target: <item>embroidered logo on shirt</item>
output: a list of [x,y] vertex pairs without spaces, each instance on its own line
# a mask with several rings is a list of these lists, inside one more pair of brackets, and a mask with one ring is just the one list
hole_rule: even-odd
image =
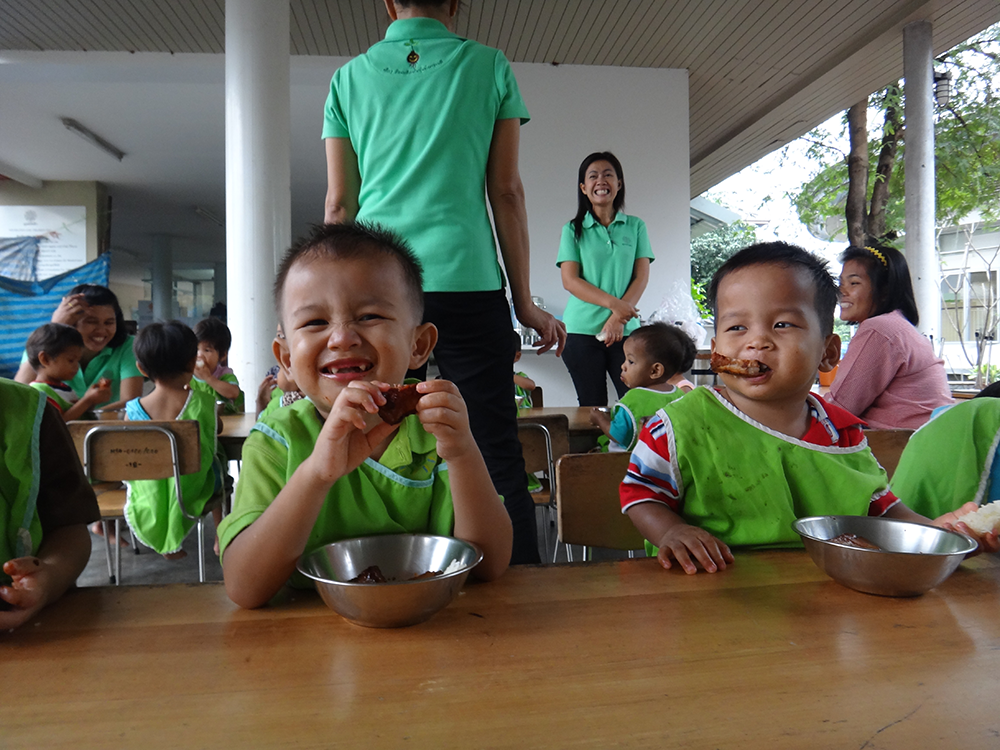
[[418,44],[415,40],[411,39],[403,44],[405,46],[410,48],[410,52],[407,54],[406,59],[411,68],[415,68],[416,64],[419,60],[419,55],[416,50]]

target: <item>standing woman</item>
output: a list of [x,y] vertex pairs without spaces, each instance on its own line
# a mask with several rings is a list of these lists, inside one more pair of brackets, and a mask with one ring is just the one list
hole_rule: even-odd
[[[72,326],[82,334],[84,345],[78,373],[68,384],[81,398],[90,386],[103,377],[110,381],[111,396],[110,403],[96,405],[102,408],[122,409],[126,401],[142,396],[143,378],[137,367],[132,347],[133,339],[127,332],[122,310],[115,294],[109,288],[99,285],[83,284],[72,288],[53,313],[51,321]],[[15,377],[16,382],[31,383],[37,375],[25,356]]]
[[627,389],[619,377],[624,359],[623,340],[640,323],[637,305],[648,281],[650,264],[653,258],[645,223],[641,219],[624,214],[625,188],[622,166],[611,152],[595,152],[586,157],[579,167],[578,212],[563,228],[556,266],[560,267],[563,286],[571,296],[563,314],[568,334],[564,360],[575,386],[580,406],[607,406],[606,374],[610,376],[620,399]]
[[[519,126],[529,118],[509,63],[502,52],[459,37],[452,32],[459,0],[384,0],[392,21],[383,40],[335,72],[326,104],[324,129],[328,174],[325,221],[335,223],[358,219],[378,223],[399,233],[420,259],[424,272],[425,320],[435,324],[440,334],[434,354],[443,377],[456,383],[468,407],[471,429],[514,526],[513,563],[538,562],[534,504],[530,496],[517,431],[514,385],[510,375],[514,356],[511,318],[504,286],[508,283],[517,320],[541,334],[540,352],[555,346],[560,355],[566,332],[559,322],[532,302],[529,279],[529,247],[524,193],[518,170]],[[489,196],[504,266],[499,265],[485,198]]]
[[850,341],[826,400],[836,404],[865,420],[873,428],[918,428],[928,421],[934,408],[953,403],[943,360],[935,355],[930,342],[915,329],[919,318],[906,258],[897,250],[873,242],[865,247],[850,247],[839,257],[844,266],[840,277],[841,307],[840,319],[860,325]]

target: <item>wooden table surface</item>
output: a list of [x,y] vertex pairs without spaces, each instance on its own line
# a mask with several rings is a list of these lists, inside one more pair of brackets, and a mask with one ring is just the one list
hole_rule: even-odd
[[880,598],[850,591],[827,579],[801,551],[741,553],[732,569],[713,575],[661,571],[653,560],[514,568],[490,585],[470,583],[456,601],[428,622],[401,630],[372,630],[353,626],[329,611],[313,593],[281,594],[285,601],[256,611],[240,610],[228,600],[221,584],[89,588],[73,591],[20,630],[0,635],[0,746],[7,748],[72,747],[487,747],[964,748],[1000,747],[1000,720],[996,688],[1000,679],[1000,567],[995,559],[970,559],[942,586],[915,599]]

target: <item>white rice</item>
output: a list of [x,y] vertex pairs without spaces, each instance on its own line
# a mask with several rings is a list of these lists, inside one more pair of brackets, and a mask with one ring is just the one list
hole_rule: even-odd
[[958,520],[963,522],[976,532],[981,534],[985,534],[994,531],[1000,531],[1000,501],[996,501],[983,506],[976,511],[962,516]]
[[460,560],[456,559],[451,561],[447,567],[443,572],[443,575],[447,575],[451,573],[455,572],[463,568],[463,564]]

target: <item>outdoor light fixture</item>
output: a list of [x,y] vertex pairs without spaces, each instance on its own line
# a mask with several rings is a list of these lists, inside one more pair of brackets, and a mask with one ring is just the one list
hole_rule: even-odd
[[193,210],[198,215],[205,219],[214,223],[220,227],[225,228],[225,223],[215,215],[206,209],[196,205]]
[[77,121],[71,118],[61,118],[61,121],[66,128],[121,161],[126,154],[121,150],[81,124]]
[[935,71],[933,76],[934,80],[934,94],[937,104],[942,107],[946,107],[951,97],[951,73],[947,71],[939,72]]

